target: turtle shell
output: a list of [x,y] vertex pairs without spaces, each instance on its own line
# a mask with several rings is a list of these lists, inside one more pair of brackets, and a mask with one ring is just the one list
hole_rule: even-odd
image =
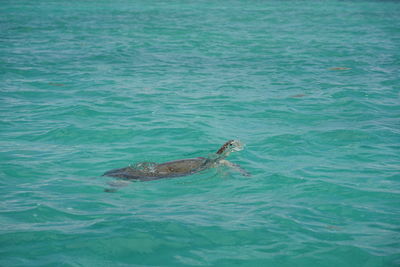
[[135,165],[117,169],[110,170],[103,174],[103,176],[116,177],[126,179],[132,179],[145,181],[166,178],[183,176],[192,174],[208,168],[212,162],[206,158],[202,157],[196,157],[198,158],[185,159],[173,161],[168,162],[159,164],[150,162],[142,162]]

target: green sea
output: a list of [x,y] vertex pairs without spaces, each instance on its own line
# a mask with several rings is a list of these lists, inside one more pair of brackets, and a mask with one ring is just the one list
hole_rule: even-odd
[[[0,266],[277,266],[298,267],[321,266],[400,266],[400,1],[361,0],[357,1],[195,0],[146,1],[140,0],[59,1],[55,0],[3,0],[0,5]],[[161,162],[210,155],[229,139],[239,140],[246,145],[244,150],[230,155],[228,159],[253,175],[246,177],[228,167],[220,166],[189,176],[145,182],[130,182],[113,193],[104,192],[117,179],[103,176],[103,172],[141,162]]]

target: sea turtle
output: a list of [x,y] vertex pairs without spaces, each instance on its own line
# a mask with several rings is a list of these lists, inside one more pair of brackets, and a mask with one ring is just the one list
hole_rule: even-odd
[[243,150],[243,146],[240,141],[234,140],[229,140],[214,154],[209,157],[200,157],[187,159],[177,160],[159,164],[151,162],[142,162],[135,165],[108,171],[103,174],[103,176],[115,177],[128,180],[135,180],[146,181],[190,175],[209,168],[215,167],[219,165],[226,165],[240,172],[246,176],[250,176],[250,174],[237,165],[226,160],[225,159],[231,152]]

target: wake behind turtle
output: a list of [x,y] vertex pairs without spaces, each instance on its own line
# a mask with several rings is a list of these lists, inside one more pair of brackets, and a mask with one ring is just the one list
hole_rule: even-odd
[[152,162],[144,162],[138,163],[133,166],[110,170],[104,173],[103,176],[115,177],[128,180],[133,180],[146,181],[190,175],[201,171],[207,169],[219,166],[220,165],[226,165],[240,172],[246,176],[250,176],[250,174],[244,170],[238,165],[230,162],[225,159],[231,152],[239,151],[243,149],[243,146],[241,142],[236,140],[229,140],[214,154],[209,157],[201,157],[178,160],[157,164]]

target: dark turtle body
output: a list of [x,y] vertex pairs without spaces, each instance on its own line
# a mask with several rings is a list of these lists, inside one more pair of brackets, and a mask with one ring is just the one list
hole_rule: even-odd
[[212,161],[202,157],[187,159],[172,161],[160,164],[153,163],[147,162],[140,163],[134,166],[128,166],[128,167],[111,170],[103,174],[105,176],[116,177],[126,179],[132,179],[144,181],[155,180],[163,178],[169,178],[183,176],[192,174],[203,170],[209,168]]
[[231,151],[237,151],[242,149],[242,144],[238,141],[234,140],[230,140],[223,145],[216,153],[215,155],[209,158],[201,157],[172,161],[159,164],[150,162],[144,162],[131,166],[110,170],[103,174],[103,176],[115,177],[124,179],[145,181],[184,176],[196,173],[214,166],[224,159]]

